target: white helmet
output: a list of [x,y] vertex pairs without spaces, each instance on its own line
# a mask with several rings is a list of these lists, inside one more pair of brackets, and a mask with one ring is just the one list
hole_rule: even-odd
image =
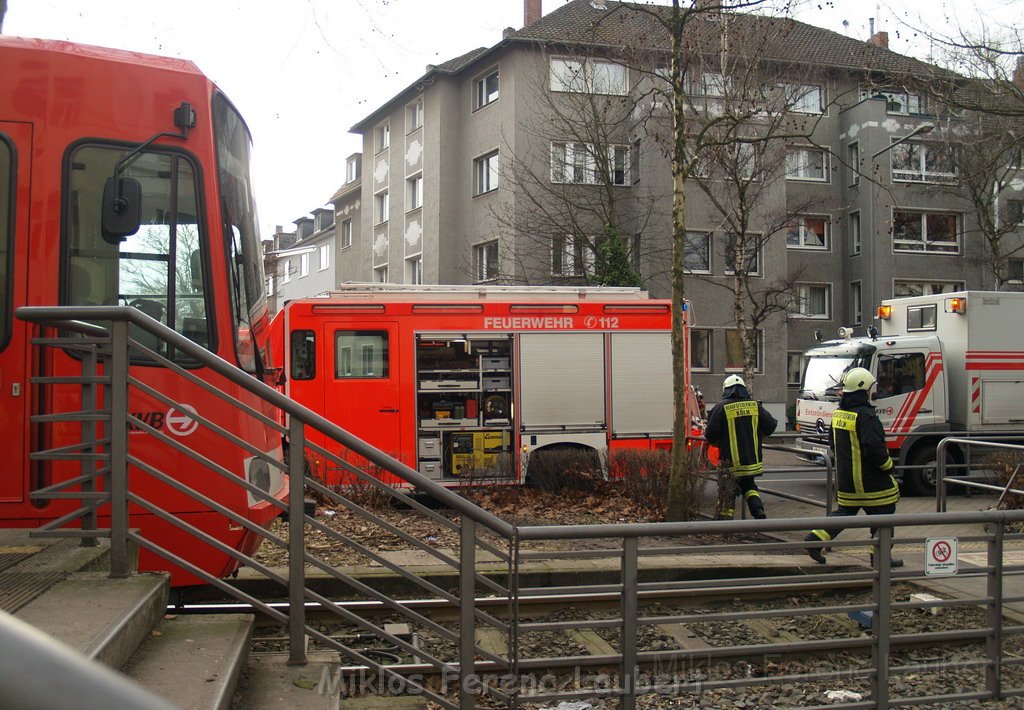
[[723,393],[731,387],[739,385],[740,386],[745,386],[745,382],[741,376],[733,374],[726,378],[723,383]]
[[875,378],[868,370],[862,367],[856,367],[849,370],[843,378],[842,382],[843,386],[842,391],[848,393],[861,390],[868,391],[875,383]]

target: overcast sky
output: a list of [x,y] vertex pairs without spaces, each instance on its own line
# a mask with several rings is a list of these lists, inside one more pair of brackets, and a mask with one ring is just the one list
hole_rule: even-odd
[[[246,118],[254,137],[254,179],[264,238],[275,225],[286,225],[327,201],[344,179],[344,158],[360,149],[360,142],[347,129],[421,75],[427,64],[437,64],[474,48],[499,42],[503,28],[523,26],[523,0],[177,0],[173,2],[109,0],[10,0],[3,28],[5,34],[66,40],[191,59],[227,93]],[[952,3],[941,0],[886,0],[881,2],[808,0],[796,11],[797,19],[858,38],[869,37],[869,18],[875,17],[875,29],[890,31],[890,49],[924,56],[929,48],[915,38],[904,22],[921,25],[920,12],[932,27],[946,27],[958,21],[968,25],[980,17],[1019,18],[1024,5],[1020,0],[983,0]],[[542,0],[545,14],[565,4],[568,0]]]

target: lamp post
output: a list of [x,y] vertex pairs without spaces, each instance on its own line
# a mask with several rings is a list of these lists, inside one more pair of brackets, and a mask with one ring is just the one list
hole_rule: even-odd
[[[875,264],[874,256],[875,242],[875,203],[878,184],[878,180],[872,178],[869,196],[868,211],[868,223],[871,238],[866,241],[863,237],[863,223],[861,227],[861,249],[865,262],[862,277],[862,283],[866,283],[868,288],[862,288],[861,297],[862,323],[868,320],[868,313],[863,313],[864,305],[879,302],[875,290],[875,280],[874,276]],[[929,122],[920,124],[909,133],[893,141],[871,155],[869,169],[873,175],[875,161],[878,157],[890,151],[895,147],[910,140],[915,137],[931,132],[935,128],[935,124]]]

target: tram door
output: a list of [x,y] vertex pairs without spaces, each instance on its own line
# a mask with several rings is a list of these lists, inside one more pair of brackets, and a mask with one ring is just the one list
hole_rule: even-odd
[[26,303],[29,202],[29,184],[31,152],[31,124],[0,121],[0,434],[3,462],[0,466],[0,502],[19,502],[25,499],[27,487],[26,445],[28,434],[27,418],[30,394],[27,363],[28,325],[14,317],[14,309]]

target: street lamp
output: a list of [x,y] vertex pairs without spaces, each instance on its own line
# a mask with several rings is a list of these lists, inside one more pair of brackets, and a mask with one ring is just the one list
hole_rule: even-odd
[[[862,239],[862,250],[866,264],[861,266],[863,270],[862,279],[867,282],[870,288],[862,289],[861,298],[862,320],[867,320],[867,315],[864,311],[865,304],[869,304],[868,313],[871,313],[870,304],[878,302],[877,296],[874,291],[875,283],[874,275],[875,265],[874,259],[875,233],[874,206],[877,188],[877,180],[871,179],[868,209],[870,236],[869,240]],[[872,154],[870,160],[870,171],[874,173],[874,163],[877,158],[897,146],[908,141],[913,138],[931,132],[935,127],[934,123],[927,122],[919,125],[909,133],[891,142],[881,149]],[[867,253],[870,249],[870,260]]]

